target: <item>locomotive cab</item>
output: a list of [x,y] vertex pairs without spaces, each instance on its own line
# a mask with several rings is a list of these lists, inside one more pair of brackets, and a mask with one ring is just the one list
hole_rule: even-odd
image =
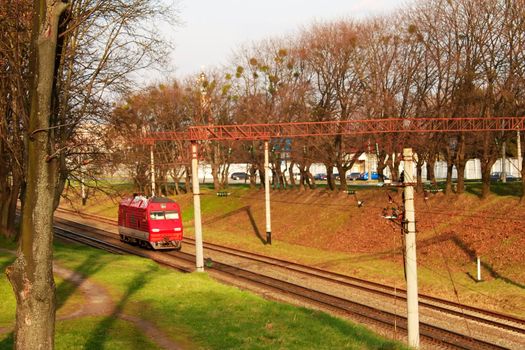
[[181,249],[181,243],[183,236],[183,230],[181,212],[178,203],[168,198],[158,197],[147,198],[142,196],[136,196],[122,200],[119,206],[119,234],[122,240],[128,242],[155,249]]

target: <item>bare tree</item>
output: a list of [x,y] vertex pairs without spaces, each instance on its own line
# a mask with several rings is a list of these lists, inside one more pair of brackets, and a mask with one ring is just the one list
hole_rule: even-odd
[[28,133],[28,166],[22,213],[20,242],[16,260],[6,271],[13,288],[17,302],[15,337],[15,349],[50,349],[54,348],[55,300],[55,288],[52,265],[53,219],[54,206],[50,198],[55,198],[59,163],[57,158],[52,156],[55,152],[55,148],[51,118],[54,89],[54,78],[59,21],[68,4],[61,1],[48,2],[43,0],[34,2],[33,13],[34,18],[31,42],[32,46],[31,69],[35,76],[30,88],[31,108]]

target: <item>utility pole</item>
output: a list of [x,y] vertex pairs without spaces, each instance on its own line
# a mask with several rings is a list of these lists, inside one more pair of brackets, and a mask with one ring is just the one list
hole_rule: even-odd
[[269,149],[268,140],[264,140],[264,158],[265,164],[264,162],[265,172],[265,197],[266,219],[266,242],[271,245],[271,224],[270,201],[270,182],[269,175],[270,177],[269,158]]
[[414,183],[413,174],[413,155],[411,147],[403,149],[404,163],[404,207],[405,213],[404,218],[406,223],[405,240],[405,267],[407,287],[407,312],[408,334],[408,345],[414,348],[419,348],[419,324],[418,301],[418,292],[416,246],[415,207],[414,209],[414,191],[413,187]]
[[152,143],[150,147],[150,163],[151,183],[151,191],[152,197],[155,197],[155,187],[156,189],[155,181],[155,172],[154,153],[154,143]]
[[192,182],[194,205],[194,218],[195,238],[196,260],[196,272],[204,272],[203,246],[202,231],[201,213],[200,198],[200,192],[198,176],[198,146],[196,142],[191,142],[192,167]]

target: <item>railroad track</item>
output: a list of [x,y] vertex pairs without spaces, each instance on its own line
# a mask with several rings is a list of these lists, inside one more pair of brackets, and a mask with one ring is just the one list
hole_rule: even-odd
[[[357,289],[385,297],[396,298],[403,302],[406,302],[406,290],[354,277],[296,263],[286,260],[279,259],[255,253],[248,252],[210,243],[204,243],[204,249],[225,253],[278,267],[293,272],[303,274],[308,277],[313,277],[330,282],[334,282],[340,285]],[[422,294],[419,294],[419,306],[454,315],[467,319],[518,333],[525,332],[525,320],[512,316],[478,308]],[[185,238],[185,243],[194,244],[194,240],[190,238]]]
[[[94,229],[86,225],[62,219],[55,218],[55,222],[54,233],[56,237],[64,240],[83,244],[110,252],[116,254],[131,254],[151,259],[162,265],[176,269],[182,272],[188,273],[194,271],[193,264],[182,264],[178,263],[174,260],[147,250],[121,242],[116,234],[106,233],[99,229]],[[102,238],[93,237],[93,232]]]
[[[406,329],[406,318],[400,315],[368,306],[343,298],[288,282],[229,264],[214,261],[213,270],[230,275],[250,283],[259,285],[271,290],[293,296],[298,299],[303,300],[321,307],[351,315],[359,320],[385,327],[395,327],[402,329]],[[209,243],[205,243],[204,247],[209,251],[214,251],[277,267],[344,286],[361,290],[388,298],[404,298],[404,290],[395,291],[392,287],[295,263],[258,254],[241,251],[231,248]],[[420,307],[460,317],[474,321],[482,325],[494,327],[523,335],[525,331],[525,321],[514,317],[455,303],[445,300],[424,295],[420,295]],[[428,341],[446,344],[452,347],[466,349],[505,349],[506,347],[438,327],[420,321],[420,332],[422,337]],[[167,255],[186,260],[189,264],[193,264],[195,258],[193,254],[178,252],[165,252],[158,255]],[[116,227],[115,221],[106,219],[101,220],[97,215],[81,215]],[[117,235],[96,228],[96,234],[111,238]],[[192,239],[185,238],[186,245],[194,243]],[[76,223],[77,229],[86,226]]]

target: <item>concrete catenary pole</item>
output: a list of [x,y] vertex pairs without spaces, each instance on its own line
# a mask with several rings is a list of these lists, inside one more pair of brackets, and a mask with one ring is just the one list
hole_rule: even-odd
[[271,244],[271,223],[270,200],[270,179],[269,156],[269,147],[268,142],[269,141],[265,140],[264,145],[264,152],[265,184],[265,197],[266,219],[266,240],[267,244]]
[[366,157],[366,161],[368,168],[368,182],[372,181],[372,159],[371,150],[370,139],[368,142],[368,151]]
[[196,260],[196,272],[203,272],[204,270],[203,248],[202,229],[201,215],[200,196],[200,192],[198,176],[198,147],[197,143],[193,142],[191,144],[192,166],[191,165],[192,173],[192,183],[194,203],[194,218],[195,238]]
[[151,183],[151,191],[152,197],[155,197],[155,186],[156,188],[155,179],[155,171],[154,152],[154,145],[153,143],[150,147],[150,163]]
[[519,176],[521,176],[522,164],[522,157],[521,140],[520,131],[517,131],[517,150],[518,166],[518,170]]
[[405,266],[407,285],[407,309],[408,331],[408,345],[414,348],[419,348],[419,324],[418,301],[418,292],[416,248],[416,234],[415,219],[414,196],[414,191],[413,187],[414,183],[413,174],[413,155],[411,147],[403,149],[404,163],[404,201],[406,228],[405,235]]
[[506,183],[507,174],[506,161],[506,142],[503,142],[502,144],[502,148],[501,153],[502,151],[501,170],[502,168],[501,175],[501,179],[503,183]]

